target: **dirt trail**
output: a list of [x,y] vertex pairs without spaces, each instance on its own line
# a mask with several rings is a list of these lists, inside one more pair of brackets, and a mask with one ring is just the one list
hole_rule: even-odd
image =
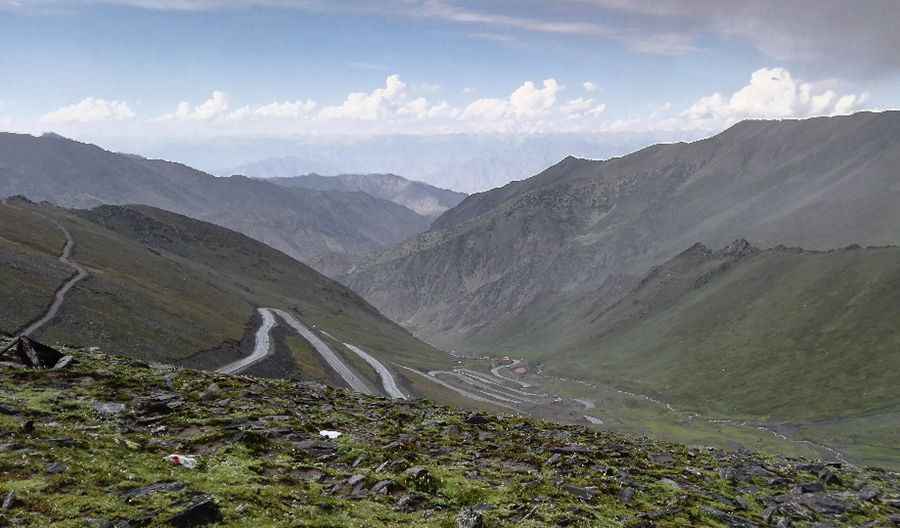
[[[24,336],[30,336],[35,332],[39,330],[56,317],[65,300],[65,296],[76,284],[89,276],[88,272],[76,262],[71,259],[72,252],[75,246],[75,242],[69,231],[58,221],[49,217],[35,213],[51,221],[64,233],[66,240],[63,250],[58,260],[75,271],[74,275],[67,280],[54,294],[54,299],[50,306],[43,316],[31,323],[17,334],[17,337]],[[4,202],[4,205],[11,206]]]

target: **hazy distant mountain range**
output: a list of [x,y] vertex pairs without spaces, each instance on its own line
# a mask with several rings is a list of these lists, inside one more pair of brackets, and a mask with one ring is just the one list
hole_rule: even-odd
[[[280,140],[252,141],[226,140],[195,145],[160,146],[157,151],[169,158],[185,160],[197,166],[214,168],[216,174],[225,176],[236,174],[262,178],[289,177],[310,173],[327,174],[365,174],[374,172],[400,174],[439,187],[467,193],[480,192],[532,175],[568,155],[597,159],[603,159],[628,153],[652,143],[671,140],[676,136],[620,133],[603,135],[589,134],[538,134],[521,136],[454,134],[430,136],[382,136],[365,139],[338,140],[322,143]],[[252,162],[240,161],[222,168],[227,159],[257,159]],[[677,138],[702,136],[682,133]]]
[[309,174],[284,178],[272,178],[267,181],[287,187],[302,188],[325,191],[363,192],[372,196],[393,202],[412,210],[420,215],[433,219],[461,202],[466,196],[465,194],[439,188],[423,183],[414,181],[392,174],[344,174],[333,176],[323,176],[316,174]]
[[[237,230],[301,260],[328,253],[362,253],[386,247],[426,229],[432,220],[393,202],[361,192],[285,187],[269,182],[243,177],[218,178],[181,164],[112,152],[50,134],[39,137],[15,134],[0,134],[0,196],[22,194],[33,200],[48,200],[63,206],[83,208],[104,204],[145,204],[192,216]],[[430,203],[426,195],[421,195],[421,204]]]

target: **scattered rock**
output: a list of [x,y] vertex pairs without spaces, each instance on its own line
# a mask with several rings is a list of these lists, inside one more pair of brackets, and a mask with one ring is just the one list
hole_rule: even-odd
[[126,408],[125,404],[114,402],[94,402],[92,407],[102,418],[113,418],[125,412]]
[[670,465],[674,463],[674,457],[667,453],[662,453],[660,454],[651,454],[649,458],[654,464],[661,465]]
[[207,496],[203,496],[193,502],[181,512],[169,519],[168,524],[176,528],[191,528],[221,522],[223,519],[220,509],[212,497]]
[[594,453],[592,449],[587,447],[576,445],[566,445],[568,446],[550,448],[552,453],[563,454],[589,454]]
[[797,501],[817,513],[832,515],[841,514],[851,509],[851,505],[844,501],[834,496],[825,494],[814,493],[802,495]]
[[417,490],[429,493],[434,493],[437,488],[437,482],[427,469],[421,466],[415,466],[405,470],[404,475],[408,478],[410,487],[417,489]]
[[46,470],[50,475],[64,473],[67,469],[67,465],[57,462],[49,464]]
[[569,493],[583,500],[588,501],[594,498],[598,493],[597,488],[593,487],[581,487],[567,484],[563,486],[563,489]]
[[143,487],[131,489],[123,493],[122,496],[127,499],[132,499],[151,495],[162,492],[174,492],[183,490],[186,486],[182,483],[178,482],[160,482]]
[[631,502],[635,494],[635,489],[629,486],[628,486],[621,489],[617,496],[620,501],[627,504]]
[[392,480],[383,480],[378,482],[371,488],[371,492],[378,494],[389,494],[397,487],[396,483]]
[[55,371],[64,369],[70,365],[73,360],[73,356],[69,355],[65,355],[50,369]]
[[677,489],[681,489],[681,485],[675,481],[671,479],[667,478],[662,478],[657,481],[657,484]]
[[17,339],[11,346],[15,347],[18,358],[26,366],[37,369],[46,369],[54,367],[65,355],[53,348],[42,344],[27,337],[23,336]]
[[395,508],[401,511],[408,513],[415,511],[421,507],[427,500],[425,497],[419,494],[409,494],[401,497],[395,504]]
[[823,492],[825,489],[824,485],[820,482],[812,482],[808,483],[801,483],[793,489],[794,494],[812,493],[816,493]]
[[826,468],[822,470],[819,474],[819,479],[823,484],[828,485],[840,485],[841,481],[839,477],[831,470]]
[[877,489],[870,487],[861,489],[858,494],[858,498],[863,501],[873,501],[879,497],[880,493]]
[[469,424],[477,425],[489,423],[491,420],[487,417],[481,414],[474,413],[469,415],[465,418],[465,422]]
[[465,508],[456,516],[456,528],[484,528],[484,523],[482,513],[470,508]]
[[212,401],[217,399],[221,397],[222,391],[220,387],[215,383],[211,383],[198,397],[203,401]]
[[6,495],[2,503],[0,506],[0,510],[7,510],[11,509],[14,504],[16,499],[16,495],[14,491],[9,491]]

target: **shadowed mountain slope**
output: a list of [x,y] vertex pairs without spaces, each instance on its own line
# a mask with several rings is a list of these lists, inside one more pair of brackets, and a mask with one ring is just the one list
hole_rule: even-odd
[[0,259],[8,264],[0,270],[5,297],[0,316],[0,328],[11,334],[42,313],[57,286],[71,273],[56,261],[64,240],[53,219],[66,227],[76,243],[72,257],[91,274],[70,291],[58,316],[35,336],[43,341],[101,347],[134,357],[184,364],[214,369],[247,354],[258,322],[256,307],[272,307],[293,311],[309,325],[317,325],[343,341],[354,343],[384,360],[425,368],[447,364],[443,354],[416,339],[345,287],[325,277],[283,253],[229,229],[146,206],[102,206],[89,210],[71,210],[14,199],[0,205]]
[[783,244],[821,250],[853,244],[874,245],[900,243],[900,112],[885,112],[803,120],[742,122],[718,135],[698,142],[652,146],[624,157],[601,161],[568,158],[532,178],[469,197],[435,221],[430,231],[383,252],[341,278],[386,314],[437,345],[473,352],[540,354],[553,351],[563,336],[563,322],[573,311],[597,302],[613,303],[636,278],[699,240],[715,248],[742,236],[763,247]]
[[53,134],[36,137],[28,135],[1,133],[0,138],[0,197],[21,194],[37,201],[48,200],[65,207],[85,208],[105,204],[146,204],[215,223],[243,233],[299,259],[306,259],[329,252],[348,253],[364,253],[394,244],[427,228],[429,221],[406,208],[361,192],[318,191],[309,189],[286,188],[262,181],[241,177],[218,178],[180,164],[109,152],[98,147],[69,140]]

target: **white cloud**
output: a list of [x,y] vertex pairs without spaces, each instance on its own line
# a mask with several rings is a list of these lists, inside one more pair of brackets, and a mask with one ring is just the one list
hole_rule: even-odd
[[508,99],[486,98],[479,99],[469,104],[461,114],[463,119],[481,119],[494,120],[506,117],[527,118],[533,118],[544,114],[552,108],[556,101],[557,94],[564,88],[556,80],[551,78],[543,81],[542,88],[538,88],[532,81],[527,81],[514,91]]
[[119,121],[134,118],[135,114],[126,102],[118,101],[110,101],[103,99],[88,97],[79,102],[48,113],[41,117],[40,121],[45,123],[58,124],[87,123],[105,121]]
[[583,113],[594,107],[594,100],[591,98],[587,98],[579,97],[579,98],[570,100],[560,107],[560,111],[564,114],[578,114]]
[[584,91],[590,93],[594,92],[598,89],[597,88],[596,84],[590,81],[586,81],[582,83],[584,90]]
[[832,90],[817,90],[814,84],[794,79],[790,72],[783,68],[762,68],[752,73],[750,83],[728,97],[718,93],[702,97],[682,113],[681,117],[687,120],[690,126],[699,127],[722,127],[743,119],[753,118],[768,119],[813,117],[811,116],[847,114],[859,110],[866,98],[866,94],[848,94],[839,96]]
[[293,102],[287,101],[282,103],[276,102],[256,107],[245,106],[238,109],[228,115],[228,118],[233,120],[250,119],[301,119],[309,117],[313,115],[318,105],[315,101],[308,99],[305,101],[298,100]]
[[217,90],[212,93],[209,99],[197,106],[192,106],[190,103],[183,101],[179,103],[174,113],[161,116],[158,120],[163,121],[173,120],[186,121],[209,121],[225,115],[229,109],[229,99],[226,93]]
[[384,87],[376,89],[370,93],[356,92],[349,94],[343,104],[336,106],[328,106],[323,108],[320,113],[320,117],[327,119],[344,119],[375,120],[385,117],[397,110],[407,95],[407,86],[398,75],[394,74],[387,77]]

